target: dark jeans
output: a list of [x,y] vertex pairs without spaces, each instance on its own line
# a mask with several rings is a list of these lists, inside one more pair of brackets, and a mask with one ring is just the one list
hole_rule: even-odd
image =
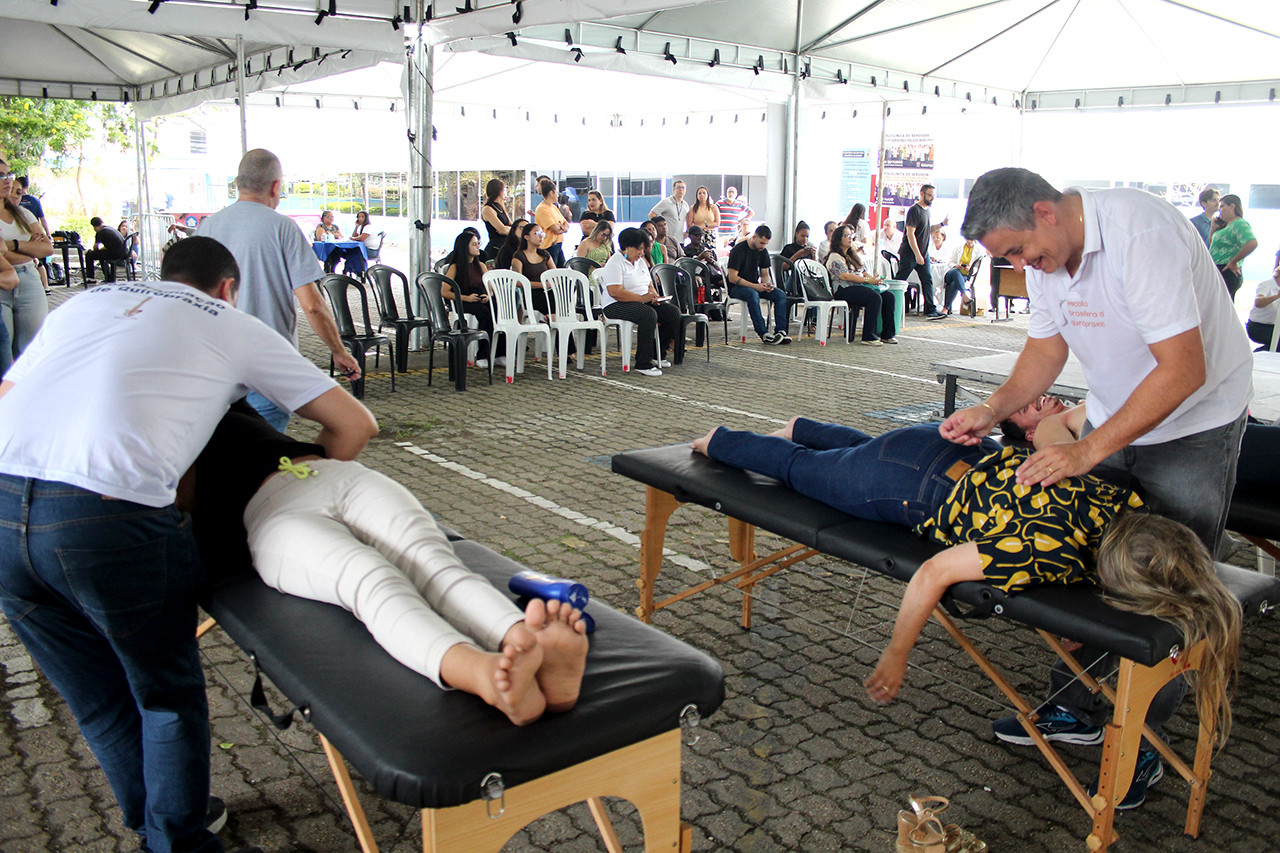
[[761,309],[760,301],[763,297],[774,305],[774,321],[775,331],[785,335],[788,331],[789,308],[786,293],[780,286],[764,293],[743,285],[730,284],[728,290],[729,297],[745,302],[755,331],[761,337],[769,330]]
[[848,335],[851,339],[859,311],[864,309],[862,339],[868,341],[877,339],[875,316],[879,315],[880,323],[879,339],[888,340],[895,336],[895,299],[890,291],[879,291],[875,288],[855,284],[841,286],[835,293],[836,298],[846,302],[849,307],[847,322]]
[[1237,292],[1240,288],[1242,283],[1242,279],[1241,275],[1232,272],[1224,265],[1218,265],[1217,267],[1224,281],[1233,302]]
[[730,465],[777,479],[800,493],[860,518],[914,526],[933,515],[956,483],[945,475],[957,461],[973,464],[999,447],[989,439],[974,447],[954,444],[942,438],[935,423],[899,428],[874,437],[853,428],[799,418],[793,430],[793,442],[779,437],[719,428],[708,445],[709,457]]
[[86,273],[86,281],[92,276],[93,265],[100,261],[104,282],[116,282],[116,270],[114,262],[125,259],[106,250],[91,250],[85,253],[85,258],[90,267]]
[[477,346],[477,359],[490,359],[491,355],[495,357],[503,356],[505,352],[505,338],[496,345],[496,352],[490,353],[494,348],[493,343],[494,329],[491,309],[488,302],[462,302],[463,311],[468,315],[476,318],[478,328],[489,335],[489,342],[480,342]]
[[602,313],[609,318],[636,323],[636,369],[641,370],[658,366],[659,354],[654,351],[654,333],[657,329],[662,356],[669,351],[677,331],[680,317],[679,310],[668,301],[652,305],[640,302],[613,302],[603,308]]
[[[1230,496],[1236,480],[1237,461],[1246,417],[1243,413],[1232,423],[1161,444],[1130,446],[1106,458],[1091,472],[1105,479],[1142,490],[1143,501],[1154,511],[1190,526],[1214,555],[1225,524]],[[1093,695],[1073,675],[1060,660],[1054,664],[1050,678],[1050,702],[1061,706],[1081,720],[1095,726],[1106,723],[1109,703],[1100,695]],[[1178,708],[1188,688],[1184,678],[1176,678],[1161,689],[1151,704],[1146,721],[1158,734]],[[1086,644],[1074,655],[1097,678],[1109,675],[1118,665],[1116,657]],[[1081,437],[1091,431],[1087,422]]]
[[1275,325],[1255,322],[1250,320],[1246,324],[1246,329],[1249,339],[1261,345],[1265,350],[1270,348]]
[[943,307],[948,311],[952,310],[956,296],[966,294],[966,276],[957,268],[953,268],[944,275],[945,302]]
[[926,253],[923,263],[918,263],[913,253],[907,250],[900,257],[899,269],[895,279],[901,281],[906,281],[913,270],[918,271],[918,277],[921,283],[920,289],[924,303],[925,312],[931,314],[937,311],[933,296],[933,281],[931,276],[929,259]]
[[554,243],[547,251],[555,262],[556,268],[565,268],[565,258],[563,248],[563,241]]
[[124,826],[144,834],[154,853],[222,853],[222,844],[204,828],[210,777],[210,737],[205,685],[196,642],[196,591],[204,576],[187,520],[173,507],[153,508],[103,497],[66,484],[0,475],[0,605],[18,637],[73,713],[120,805]]

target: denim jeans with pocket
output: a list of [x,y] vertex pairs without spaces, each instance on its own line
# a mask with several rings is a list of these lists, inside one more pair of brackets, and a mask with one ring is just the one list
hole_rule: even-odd
[[121,808],[124,826],[144,835],[153,853],[221,853],[222,845],[205,827],[210,781],[210,738],[205,684],[196,642],[196,591],[204,575],[186,518],[172,507],[154,508],[101,496],[70,485],[0,474],[0,606],[29,653],[68,705],[101,766]]
[[793,440],[719,428],[708,446],[711,458],[782,481],[793,490],[860,518],[913,526],[923,522],[938,509],[956,483],[946,474],[958,461],[973,464],[999,447],[990,439],[972,447],[952,443],[939,435],[937,423],[907,426],[873,437],[854,428],[799,418],[793,430]]

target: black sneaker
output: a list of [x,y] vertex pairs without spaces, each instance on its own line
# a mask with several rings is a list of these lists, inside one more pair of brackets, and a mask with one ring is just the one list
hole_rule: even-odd
[[935,310],[935,311],[926,314],[925,319],[931,321],[945,319],[948,315],[944,313]]
[[[1139,752],[1131,785],[1127,794],[1116,807],[1116,811],[1125,811],[1139,808],[1145,801],[1148,789],[1164,778],[1163,764],[1155,750],[1143,748]],[[1090,799],[1097,793],[1097,783],[1096,781],[1087,788]]]
[[775,345],[781,342],[779,336],[776,332],[765,332],[761,337],[762,342],[767,345]]
[[216,834],[225,826],[228,816],[228,811],[224,802],[221,798],[214,796],[210,796],[205,819],[206,827],[209,832]]
[[[1101,727],[1091,726],[1081,721],[1065,710],[1055,705],[1042,707],[1037,711],[1038,717],[1036,727],[1047,741],[1086,745],[1094,745],[1102,742],[1106,735]],[[991,725],[997,738],[1004,742],[1019,745],[1032,745],[1033,741],[1014,714],[994,721]]]

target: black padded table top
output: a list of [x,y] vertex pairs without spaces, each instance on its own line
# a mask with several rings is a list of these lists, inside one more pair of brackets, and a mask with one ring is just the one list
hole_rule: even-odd
[[[716,710],[724,699],[724,674],[718,663],[690,646],[593,599],[587,608],[596,622],[579,704],[567,714],[550,714],[528,727],[517,727],[473,695],[443,691],[384,652],[361,623],[343,608],[278,593],[254,577],[216,588],[204,607],[244,650],[255,655],[261,669],[292,703],[310,708],[311,721],[382,796],[419,808],[451,807],[479,799],[482,779],[491,772],[500,773],[507,789],[678,727],[683,708],[694,703],[704,718]],[[505,591],[507,579],[524,567],[476,543],[464,539],[453,544],[463,563]]]
[[1237,484],[1233,494],[1226,525],[1228,530],[1269,539],[1280,539],[1280,501],[1278,501],[1275,488],[1262,486],[1255,484]]
[[[942,547],[925,542],[905,527],[855,518],[818,501],[799,494],[778,481],[708,459],[683,444],[625,452],[612,457],[612,471],[673,495],[678,501],[702,505],[830,555],[903,581],[908,581],[921,564]],[[982,616],[994,613],[1060,636],[1084,641],[1149,667],[1165,657],[1183,641],[1177,628],[1156,618],[1119,611],[1104,602],[1095,586],[1045,587],[1010,596],[982,582],[965,582],[952,586],[943,604],[958,603],[974,608],[968,615]],[[1280,581],[1258,573],[1218,563],[1219,574],[1249,615],[1280,598]]]

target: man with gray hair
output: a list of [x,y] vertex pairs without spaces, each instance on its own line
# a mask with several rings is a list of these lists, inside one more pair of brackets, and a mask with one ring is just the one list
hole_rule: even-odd
[[[360,377],[359,365],[343,345],[332,313],[322,298],[317,282],[324,273],[300,227],[290,218],[275,211],[282,196],[283,175],[280,160],[266,148],[247,151],[240,163],[237,176],[238,201],[201,221],[196,233],[218,240],[232,252],[242,273],[238,307],[266,323],[297,346],[295,299],[316,334],[329,349],[336,367],[352,380]],[[255,392],[249,395],[249,403],[276,429],[284,431],[292,413]]]
[[[1026,273],[1031,315],[1027,340],[1009,378],[983,404],[957,411],[939,427],[944,438],[973,445],[1004,418],[1045,394],[1073,352],[1082,365],[1088,386],[1087,417],[1077,437],[1039,450],[1018,469],[1017,482],[1034,488],[1090,472],[1138,490],[1153,511],[1189,525],[1214,554],[1223,531],[1248,404],[1252,395],[1250,346],[1202,239],[1190,221],[1167,201],[1139,189],[1121,188],[1093,192],[1076,186],[1060,192],[1039,175],[1021,168],[1002,168],[981,176],[971,191],[962,233]],[[1099,698],[1074,684],[1042,711],[1037,726],[1048,739],[1077,743],[1101,742]],[[1133,786],[1120,808],[1135,808],[1162,773],[1155,751],[1143,748]],[[1013,744],[1032,742],[1014,716],[995,722],[996,736]],[[1105,659],[1084,647],[1081,660],[1106,667]],[[1057,671],[1052,687],[1064,687],[1070,675]],[[1180,680],[1165,688],[1178,690]]]

